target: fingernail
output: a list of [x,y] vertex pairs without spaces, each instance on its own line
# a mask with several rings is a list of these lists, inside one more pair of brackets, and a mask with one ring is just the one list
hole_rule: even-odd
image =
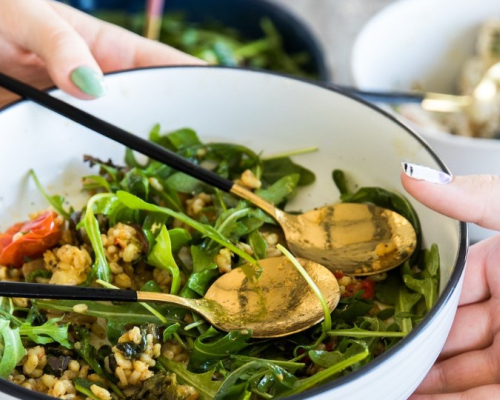
[[439,184],[447,184],[453,181],[453,176],[445,172],[437,170],[424,166],[416,164],[411,163],[403,162],[402,167],[407,176],[414,178],[413,179],[425,181],[432,183]]
[[102,97],[105,93],[105,83],[102,74],[94,69],[88,66],[82,66],[73,70],[70,75],[70,78],[75,85],[83,92],[94,97]]

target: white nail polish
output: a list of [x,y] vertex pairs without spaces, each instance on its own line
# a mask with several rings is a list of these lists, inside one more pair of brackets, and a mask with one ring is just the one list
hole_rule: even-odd
[[414,179],[428,182],[438,184],[447,184],[453,181],[453,176],[445,172],[437,170],[424,166],[416,164],[411,163],[403,162],[402,167],[406,174]]

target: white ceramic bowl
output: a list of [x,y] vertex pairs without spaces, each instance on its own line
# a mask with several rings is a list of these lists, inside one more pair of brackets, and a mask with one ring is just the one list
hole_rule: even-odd
[[[356,86],[366,90],[397,90],[408,91],[417,85],[424,91],[446,93],[455,93],[459,74],[464,62],[474,54],[474,46],[480,24],[493,16],[500,17],[500,2],[488,0],[401,0],[393,3],[382,10],[369,21],[359,34],[354,44],[351,63],[352,69],[352,77]],[[445,162],[454,174],[478,174],[483,173],[500,174],[500,140],[459,137],[432,127],[416,124],[402,117],[404,121],[417,130]],[[471,240],[476,241],[497,233],[472,225],[470,232]]]
[[[194,67],[186,68],[173,67],[117,73],[106,77],[110,92],[103,98],[90,102],[76,100],[59,91],[53,91],[53,95],[139,135],[146,136],[153,124],[160,123],[165,130],[186,127],[193,127],[204,140],[239,142],[267,155],[317,145],[320,151],[298,157],[297,161],[311,169],[317,174],[317,182],[296,199],[293,208],[308,208],[338,200],[338,193],[330,177],[333,168],[343,168],[359,185],[377,185],[403,193],[400,181],[400,163],[404,160],[444,169],[443,163],[416,134],[375,108],[316,84],[272,74],[234,69]],[[103,159],[111,158],[121,163],[125,148],[32,103],[25,100],[0,111],[0,135],[3,144],[0,148],[0,230],[25,217],[27,213],[46,207],[45,201],[27,177],[28,170],[33,167],[52,193],[60,193],[70,198],[75,206],[79,197],[80,177],[89,171],[82,161],[82,154],[90,154]],[[447,336],[456,310],[464,267],[467,244],[467,233],[464,225],[429,210],[410,199],[420,215],[425,245],[436,243],[440,248],[442,266],[440,296],[436,305],[420,324],[402,341],[368,365],[351,374],[293,398],[398,400],[407,398],[423,378],[437,357]],[[0,390],[25,399],[49,399],[1,379]],[[12,398],[6,394],[1,394],[2,399]]]

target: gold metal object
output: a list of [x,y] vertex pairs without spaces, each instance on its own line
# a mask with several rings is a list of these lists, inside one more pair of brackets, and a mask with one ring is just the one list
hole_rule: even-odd
[[[304,278],[286,257],[278,257],[259,260],[262,272],[258,279],[248,279],[244,266],[235,269],[216,280],[202,299],[189,299],[167,294],[148,292],[137,292],[138,301],[154,301],[171,303],[196,311],[216,327],[224,331],[248,329],[253,331],[252,337],[259,338],[281,337],[302,331],[322,321],[324,317],[324,311],[319,300]],[[321,291],[331,312],[337,306],[340,296],[339,284],[333,274],[323,266],[308,260],[298,260]]]
[[161,18],[160,18],[156,16],[149,16],[146,20],[144,31],[143,35],[148,39],[157,40],[159,39],[159,35],[161,27]]
[[426,93],[421,103],[422,108],[435,112],[467,112],[473,122],[477,125],[486,124],[498,114],[499,107],[498,102],[498,95],[500,88],[500,61],[488,68],[481,80],[472,92],[472,95],[452,95],[437,93]]
[[497,62],[488,69],[478,84],[474,89],[472,93],[472,102],[467,111],[472,124],[479,127],[485,127],[489,125],[491,128],[486,130],[491,132],[492,137],[498,128],[498,115],[500,111],[499,97],[500,85],[500,62]]
[[235,183],[231,189],[232,193],[249,201],[269,214],[281,225],[290,250],[296,256],[311,260],[321,264],[333,271],[339,270],[352,275],[363,276],[384,272],[400,265],[411,256],[416,247],[416,234],[411,224],[402,216],[390,210],[371,205],[354,203],[341,203],[328,205],[297,215],[290,214],[278,209],[258,196]]
[[472,100],[470,96],[451,95],[439,93],[426,93],[421,105],[425,110],[436,112],[461,112],[472,104]]
[[164,0],[147,0],[146,6],[145,21],[144,30],[143,34],[146,38],[154,40],[158,40],[159,39],[162,21],[162,17],[164,5]]

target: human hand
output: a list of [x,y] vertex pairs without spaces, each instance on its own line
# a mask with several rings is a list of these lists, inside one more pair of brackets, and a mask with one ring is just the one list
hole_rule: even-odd
[[[500,235],[496,235],[470,247],[459,306],[450,334],[437,361],[410,400],[479,400],[500,398],[500,317],[500,239]],[[406,190],[421,203],[443,214],[462,221],[471,222],[490,229],[500,230],[500,176],[477,175],[473,176],[456,176],[448,184],[446,174],[424,170],[417,166],[410,165],[406,170],[411,175],[411,168],[416,179],[426,179],[445,184],[433,183],[414,179],[403,173],[402,182]]]
[[[69,94],[82,99],[91,99],[103,95],[105,91],[102,73],[117,70],[156,65],[170,65],[205,64],[202,61],[163,44],[146,39],[111,24],[100,21],[82,12],[60,3],[47,0],[0,0],[0,71],[40,88],[45,88],[54,84]],[[5,91],[0,90],[0,106],[12,100],[16,97]]]

